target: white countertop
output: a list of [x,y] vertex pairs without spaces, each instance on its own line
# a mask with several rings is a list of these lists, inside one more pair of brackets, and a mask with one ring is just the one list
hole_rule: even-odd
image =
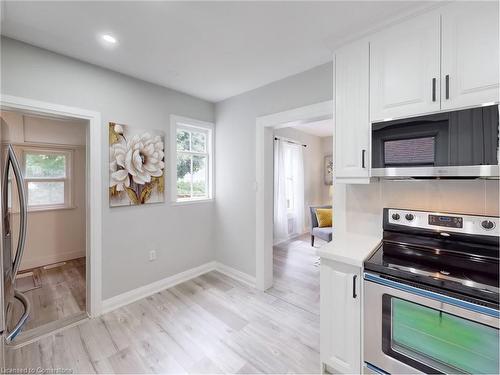
[[382,240],[381,237],[376,236],[364,235],[347,232],[334,232],[332,241],[317,250],[317,253],[320,257],[340,262],[359,267],[362,267],[364,260],[368,258],[376,249]]

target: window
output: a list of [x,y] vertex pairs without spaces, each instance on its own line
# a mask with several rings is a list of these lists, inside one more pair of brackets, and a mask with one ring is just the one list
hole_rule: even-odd
[[171,139],[175,142],[170,149],[176,153],[171,158],[175,165],[172,165],[172,169],[177,173],[173,174],[172,188],[174,202],[191,202],[212,199],[213,195],[212,187],[213,151],[212,143],[213,133],[213,125],[209,123],[173,116],[172,119],[172,134]]
[[71,151],[53,150],[25,149],[23,154],[24,164],[24,177],[27,196],[28,208],[33,209],[48,209],[67,208],[72,206],[71,201]]

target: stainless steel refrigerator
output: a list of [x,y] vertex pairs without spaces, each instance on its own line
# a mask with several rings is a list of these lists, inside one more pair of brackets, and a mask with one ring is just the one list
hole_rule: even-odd
[[[11,144],[2,146],[0,165],[1,188],[0,210],[2,217],[0,228],[2,241],[0,243],[0,264],[4,274],[0,279],[0,332],[1,336],[0,349],[0,367],[5,368],[5,352],[7,347],[22,330],[30,314],[30,303],[24,295],[15,289],[15,280],[22,260],[26,238],[27,222],[27,204],[22,172],[13,148]],[[13,234],[11,202],[14,197],[18,197],[19,205],[19,233]],[[23,313],[18,313],[19,309],[15,304],[21,304]],[[17,192],[10,191],[17,188]],[[18,240],[13,244],[15,238]]]

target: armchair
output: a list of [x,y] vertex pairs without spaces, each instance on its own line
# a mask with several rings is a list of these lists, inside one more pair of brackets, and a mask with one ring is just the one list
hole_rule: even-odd
[[333,227],[322,227],[320,228],[317,220],[316,211],[319,208],[332,208],[332,205],[324,205],[322,206],[310,206],[311,222],[311,246],[315,247],[314,246],[314,241],[316,236],[328,242],[332,240]]

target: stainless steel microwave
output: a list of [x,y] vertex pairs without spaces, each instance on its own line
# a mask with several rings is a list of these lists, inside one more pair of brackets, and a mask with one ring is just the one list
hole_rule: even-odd
[[496,178],[500,177],[499,158],[499,105],[493,105],[441,113],[411,118],[372,123],[371,163],[371,176],[375,177],[398,178],[410,177],[421,178],[456,178],[491,177]]

